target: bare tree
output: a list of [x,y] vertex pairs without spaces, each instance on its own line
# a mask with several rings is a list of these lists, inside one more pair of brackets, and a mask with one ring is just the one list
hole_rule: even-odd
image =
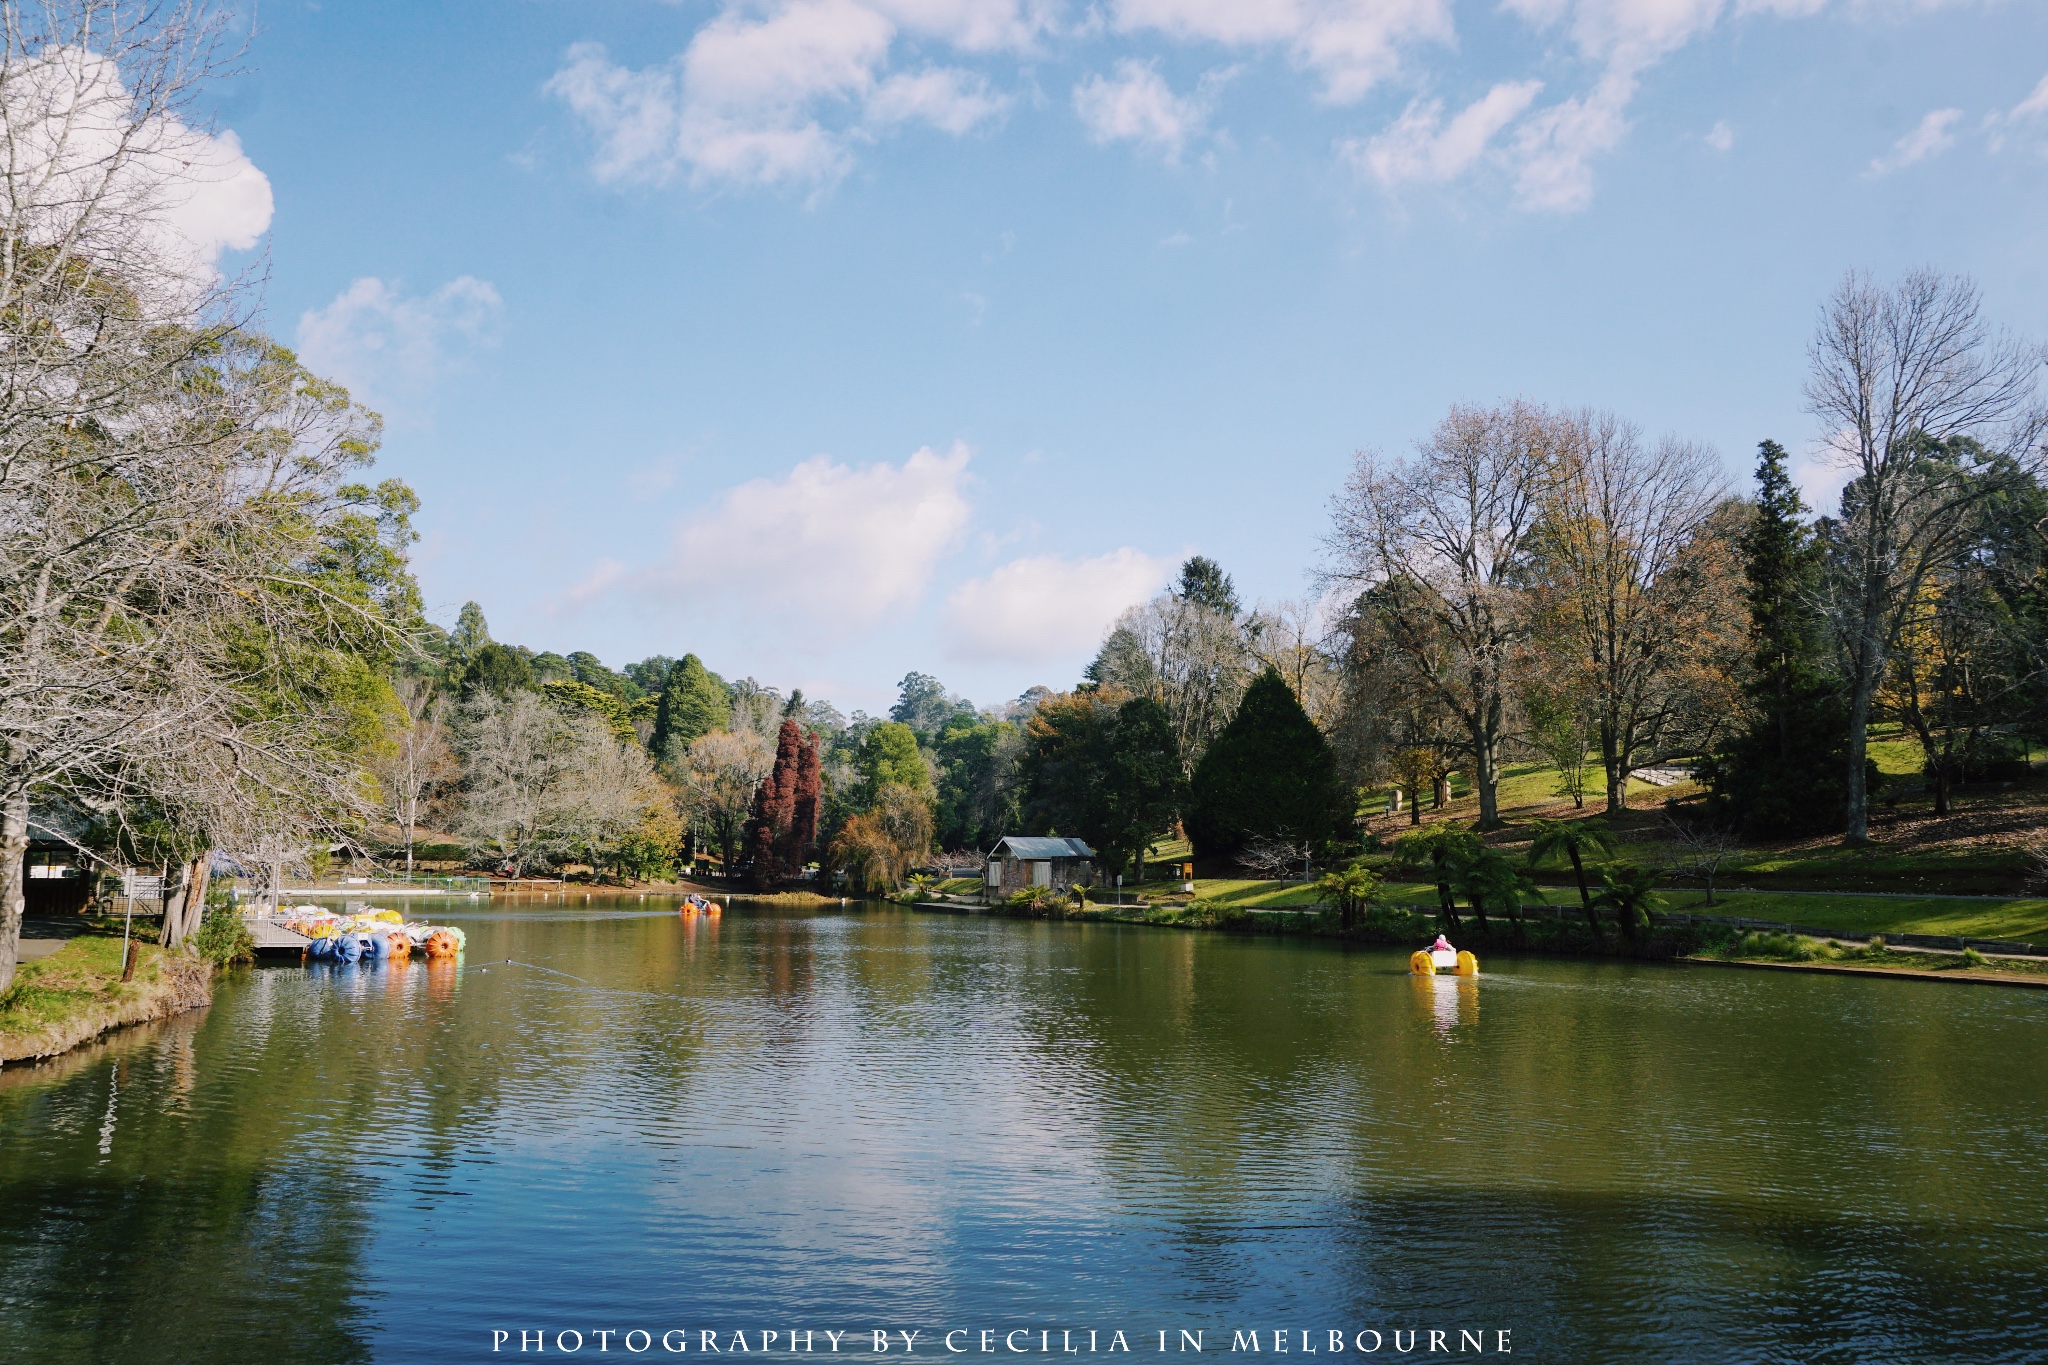
[[[375,449],[377,420],[300,368],[289,354],[237,329],[234,290],[177,229],[176,215],[199,180],[220,167],[218,147],[187,114],[213,68],[220,25],[200,7],[105,0],[61,0],[0,15],[0,990],[14,976],[32,799],[148,797],[197,838],[240,837],[287,809],[300,828],[345,824],[362,814],[356,774],[364,675],[348,661],[396,647],[392,624],[417,608],[401,560],[411,496],[394,484],[374,491],[343,482]],[[187,864],[180,913],[203,902],[205,854]]]
[[1273,668],[1285,680],[1312,721],[1327,732],[1332,728],[1342,707],[1343,677],[1329,650],[1332,633],[1321,603],[1306,599],[1292,599],[1258,609],[1243,625],[1248,654],[1261,666]]
[[1190,774],[1213,738],[1231,718],[1253,674],[1242,628],[1237,620],[1223,612],[1176,593],[1166,593],[1124,612],[1109,632],[1090,674],[1095,683],[1159,701],[1169,714],[1184,774]]
[[1589,687],[1609,813],[1625,809],[1628,773],[1657,751],[1683,692],[1668,685],[1710,630],[1728,628],[1730,560],[1705,552],[1700,540],[1725,495],[1715,456],[1704,447],[1671,439],[1647,446],[1636,426],[1611,413],[1583,410],[1556,418],[1556,461],[1544,485],[1543,516],[1531,543],[1530,576],[1543,629],[1538,649],[1567,655],[1573,682]]
[[706,734],[691,742],[683,767],[684,789],[693,817],[720,846],[728,876],[736,870],[741,836],[756,790],[773,766],[776,745],[765,736],[749,729]]
[[1259,876],[1268,879],[1287,879],[1299,872],[1306,881],[1310,864],[1311,851],[1307,845],[1280,839],[1254,838],[1236,858],[1238,863]]
[[607,732],[600,738],[586,726],[583,731],[582,754],[570,792],[569,820],[574,836],[583,846],[593,867],[601,865],[605,851],[645,828],[660,815],[669,814],[672,826],[673,799],[639,743]]
[[1923,584],[1951,556],[1978,505],[2038,465],[2043,421],[2037,397],[2042,348],[1994,331],[1981,315],[1978,290],[1967,278],[1921,269],[1887,290],[1863,272],[1850,272],[1825,305],[1809,355],[1807,408],[1826,425],[1825,445],[1850,476],[1839,519],[1829,528],[1822,604],[1850,702],[1846,837],[1852,845],[1868,842],[1867,731],[1874,697],[1903,630],[1923,599]]
[[1482,829],[1499,826],[1498,795],[1502,744],[1509,731],[1513,663],[1528,627],[1517,583],[1555,453],[1552,424],[1541,410],[1518,401],[1489,408],[1455,407],[1405,465],[1361,452],[1344,491],[1333,501],[1332,577],[1362,590],[1359,610],[1373,618],[1380,635],[1407,660],[1416,681],[1456,717],[1473,763]]
[[401,677],[395,689],[404,717],[393,740],[377,755],[372,772],[379,782],[382,815],[404,831],[406,844],[406,870],[409,876],[414,869],[414,847],[418,825],[440,797],[460,776],[449,744],[442,703],[428,679]]
[[1670,819],[1666,824],[1672,840],[1666,857],[1675,874],[1700,878],[1705,888],[1705,904],[1715,905],[1715,880],[1722,866],[1740,851],[1740,844],[1732,832],[1714,825]]

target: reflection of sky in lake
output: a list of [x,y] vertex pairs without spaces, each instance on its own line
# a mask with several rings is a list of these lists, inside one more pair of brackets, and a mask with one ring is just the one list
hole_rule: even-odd
[[[471,943],[460,974],[442,967],[263,969],[228,985],[204,1019],[110,1046],[42,1083],[0,1087],[0,1114],[18,1157],[1,1180],[0,1261],[34,1250],[0,1325],[44,1360],[154,1359],[150,1324],[166,1311],[201,1359],[341,1359],[440,1360],[484,1355],[492,1328],[1171,1329],[1230,1330],[1507,1327],[1524,1360],[2022,1359],[2047,1324],[2041,1004],[2031,993],[1619,964],[1490,961],[1480,979],[1409,977],[1400,953],[1144,929],[993,922],[883,910],[816,916],[734,910],[715,922],[630,903],[462,913]],[[191,1266],[175,1304],[76,1266],[133,1268],[172,1256]],[[70,1325],[69,1302],[85,1302],[97,1327]]]

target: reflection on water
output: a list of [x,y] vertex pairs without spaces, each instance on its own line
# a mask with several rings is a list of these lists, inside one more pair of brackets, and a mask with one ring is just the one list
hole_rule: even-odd
[[1439,1035],[1447,1039],[1453,1037],[1458,1026],[1476,1023],[1479,1005],[1478,979],[1446,975],[1426,976],[1412,976],[1418,1006],[1430,1017]]
[[468,929],[464,962],[262,968],[225,982],[209,1012],[122,1034],[44,1068],[0,1071],[0,1334],[9,1358],[54,1362],[452,1360],[488,1356],[491,1330],[998,1328],[1209,1331],[1307,1329],[1507,1328],[1520,1358],[1539,1361],[2037,1360],[2048,1331],[2048,1090],[2040,1078],[2048,1003],[2039,994],[1797,975],[1500,959],[1479,978],[1409,976],[1404,954],[1127,927],[1010,923],[872,908],[822,915],[736,906],[716,920],[631,897],[518,909],[460,900],[419,910]]

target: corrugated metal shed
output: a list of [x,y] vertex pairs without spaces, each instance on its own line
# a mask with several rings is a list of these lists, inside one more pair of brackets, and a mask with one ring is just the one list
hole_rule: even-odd
[[1085,842],[1077,838],[1009,836],[1001,840],[990,856],[1030,860],[1062,858],[1093,858],[1096,854]]

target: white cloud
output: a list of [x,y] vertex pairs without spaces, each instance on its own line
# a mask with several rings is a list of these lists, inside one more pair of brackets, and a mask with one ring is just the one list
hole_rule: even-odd
[[1177,160],[1187,140],[1200,131],[1207,117],[1201,100],[1177,96],[1152,64],[1131,59],[1119,61],[1114,78],[1093,74],[1076,86],[1073,95],[1074,106],[1091,138],[1100,144],[1126,140],[1156,151],[1169,160]]
[[1513,152],[1520,164],[1516,187],[1517,205],[1529,211],[1574,212],[1590,203],[1594,189],[1590,159],[1616,146],[1628,128],[1624,113],[1637,85],[1634,76],[1611,70],[1587,95],[1574,97],[1531,115],[1516,133]]
[[916,74],[895,74],[881,84],[865,107],[869,121],[883,126],[919,120],[956,137],[1003,112],[1008,100],[990,93],[986,80],[977,74],[949,68],[929,68]]
[[668,562],[638,574],[608,561],[568,595],[571,604],[586,602],[623,586],[649,596],[686,602],[694,609],[723,608],[744,617],[825,634],[845,635],[906,611],[923,599],[938,563],[957,546],[972,512],[962,490],[971,453],[958,444],[943,454],[924,447],[903,461],[852,468],[821,455],[798,465],[782,478],[753,480],[728,490],[715,504],[681,524]]
[[602,44],[580,43],[570,48],[562,66],[542,89],[563,100],[599,143],[592,173],[603,183],[662,177],[674,161],[681,97],[677,72],[667,67],[634,72],[612,62]]
[[614,63],[600,44],[576,44],[543,89],[563,101],[597,142],[592,172],[603,183],[663,182],[682,171],[695,183],[828,185],[850,169],[857,130],[921,121],[957,136],[1001,112],[1006,102],[990,93],[985,76],[955,68],[929,67],[914,73],[888,73],[898,37],[936,40],[968,53],[1027,48],[1046,24],[1043,14],[1017,0],[784,0],[765,9],[735,1],[697,31],[683,52],[668,62],[637,70]]
[[1054,663],[1092,649],[1115,618],[1127,607],[1147,599],[1171,577],[1174,562],[1127,547],[1081,562],[1047,555],[1018,558],[956,588],[947,599],[944,625],[949,655],[963,662]]
[[2048,115],[2048,74],[2044,76],[2027,97],[2006,114],[2006,118],[2015,121]]
[[1343,143],[1342,152],[1357,166],[1390,188],[1409,182],[1441,183],[1456,178],[1474,164],[1487,150],[1494,137],[1528,108],[1542,88],[1540,81],[1500,83],[1444,124],[1442,100],[1413,101],[1389,129],[1367,141]]
[[502,321],[503,303],[493,284],[464,275],[423,296],[406,294],[396,285],[375,277],[359,278],[326,306],[304,312],[296,331],[298,352],[309,368],[350,388],[359,396],[385,402],[419,400],[445,374],[464,365],[477,349],[496,344]]
[[1875,159],[1870,164],[1869,175],[1882,176],[1940,154],[1955,143],[1952,126],[1962,117],[1962,110],[1955,107],[1930,111],[1915,128],[1897,141],[1888,156]]
[[1842,492],[1857,472],[1852,466],[1827,453],[1823,452],[1799,458],[1793,465],[1790,476],[1809,512],[1817,516],[1837,516]]
[[1703,142],[1714,151],[1725,154],[1732,150],[1735,140],[1734,131],[1726,120],[1718,121],[1703,137]]
[[1984,118],[1982,128],[1987,133],[1990,147],[1993,152],[2002,151],[2006,144],[2008,131],[2015,131],[2025,138],[2037,130],[2029,126],[2048,115],[2048,76],[2044,76],[2028,95],[2009,111],[1993,111]]
[[139,252],[162,293],[159,302],[178,311],[189,309],[218,282],[221,252],[252,248],[269,228],[274,208],[270,181],[247,157],[235,132],[210,134],[169,116],[142,119],[114,61],[84,48],[53,46],[15,65],[0,88],[13,138],[8,151],[10,212],[52,237],[74,231],[88,213],[86,238],[135,260]]
[[1199,40],[1231,46],[1285,46],[1296,65],[1316,72],[1322,79],[1322,98],[1333,103],[1353,103],[1399,69],[1403,48],[1425,42],[1449,44],[1455,39],[1449,0],[1115,0],[1115,26],[1123,31],[1154,30],[1182,40]]

